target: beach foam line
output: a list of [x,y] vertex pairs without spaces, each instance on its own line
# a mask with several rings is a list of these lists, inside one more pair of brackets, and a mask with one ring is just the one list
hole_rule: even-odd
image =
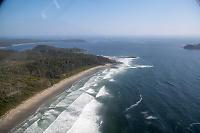
[[40,128],[37,127],[39,127],[38,124],[38,119],[36,122],[26,129],[23,133],[41,133],[44,131]]
[[54,95],[58,92],[65,86],[73,82],[87,74],[101,68],[109,67],[112,64],[108,64],[104,66],[99,66],[88,69],[70,77],[63,80],[56,84],[51,87],[48,88],[28,99],[21,104],[19,105],[15,108],[11,110],[6,114],[0,118],[0,132],[8,132],[13,128],[19,124],[30,116],[30,112],[32,112],[36,111],[41,104],[45,102],[45,99],[47,99]]
[[100,133],[99,130],[100,125],[101,127],[102,122],[100,116],[99,117],[97,113],[98,111],[98,107],[99,109],[102,105],[94,99],[92,101],[85,106],[80,116],[79,117],[67,133]]
[[95,98],[86,93],[82,93],[84,94],[80,94],[82,95],[76,99],[72,104],[68,106],[66,110],[62,112],[52,124],[46,129],[44,133],[48,133],[63,132],[67,132],[71,127],[76,120],[77,120],[83,109],[92,99],[94,99]]
[[[74,102],[83,92],[87,93],[90,95],[94,96],[97,94],[92,87],[98,84],[99,80],[101,80],[102,75],[102,71],[91,75],[91,77],[90,78],[86,77],[72,84],[71,88],[70,88],[59,95],[59,96],[49,107],[44,110],[46,110],[45,112],[41,114],[40,112],[37,113],[34,119],[36,119],[37,121],[36,120],[33,124],[32,122],[30,123],[28,119],[27,121],[29,122],[25,122],[19,129],[18,128],[16,133],[21,132],[25,132],[26,130],[30,131],[30,127],[32,129],[34,126],[35,130],[40,130],[41,127],[42,130],[46,130],[57,117],[61,114],[63,110],[66,110],[68,106]],[[87,80],[83,85],[81,82],[84,81]],[[37,124],[38,119],[40,124],[39,125]],[[34,125],[38,125],[39,127],[38,127]],[[40,128],[39,129],[35,129],[38,128]]]
[[134,104],[127,108],[126,108],[125,112],[126,112],[133,108],[137,106],[141,103],[143,99],[141,93],[140,96],[140,100],[138,101]]
[[98,93],[97,92],[96,98],[107,95],[109,95],[109,94],[106,90],[104,85],[103,87],[101,87]]
[[[61,122],[61,123],[64,123],[63,127],[64,127],[64,125],[66,125],[66,128],[65,129],[61,127],[62,131],[64,130],[64,132],[70,129],[69,129],[73,125],[73,121],[76,121],[76,119],[78,119],[81,111],[81,110],[79,110],[80,108],[83,109],[85,107],[86,104],[83,104],[83,102],[86,102],[87,103],[86,101],[88,101],[88,102],[95,98],[93,96],[92,97],[90,93],[96,94],[96,92],[94,91],[94,89],[90,88],[93,87],[94,85],[97,84],[97,82],[99,82],[98,80],[99,80],[100,77],[99,75],[95,75],[90,78],[81,88],[76,91],[73,91],[76,92],[76,93],[79,92],[79,93],[82,93],[81,96],[78,97],[75,101],[67,107],[65,112],[64,115],[61,114],[61,115],[58,116],[58,118],[46,129],[45,132],[48,132],[48,133],[51,132],[52,129],[55,129],[56,126]],[[73,92],[66,96],[66,98],[63,101],[61,101],[62,102],[55,106],[59,106],[62,105],[62,106],[66,106],[65,102],[68,102],[69,97],[74,96],[74,93]],[[61,118],[66,117],[64,116],[65,114],[67,117],[69,117],[68,119],[70,119],[70,121],[71,123],[69,124],[69,122],[66,123],[64,123],[64,122],[66,122],[66,119],[64,120],[64,122],[61,121],[61,120],[59,120],[60,118],[59,117],[61,117]],[[76,114],[75,116],[69,115],[69,114],[72,114],[72,113],[71,111],[70,108],[72,108],[73,106],[76,106],[77,108],[76,110],[73,110],[73,114],[75,113]],[[61,130],[59,130],[57,129],[53,131],[53,132],[55,131],[55,132],[60,132]],[[83,100],[89,98],[89,100]],[[66,101],[63,103],[63,101]],[[79,104],[78,106],[77,104]],[[56,121],[58,121],[57,123]]]
[[55,107],[62,107],[66,108],[68,106],[72,103],[73,103],[73,101],[79,97],[83,92],[79,90],[72,92],[68,95],[64,97],[66,98],[62,98],[64,99],[60,101]]
[[[98,110],[98,109],[103,105],[96,100],[97,99],[92,99],[84,108],[80,115],[73,125],[67,132],[68,133],[90,133],[88,132],[95,133],[101,133],[99,132],[99,128],[102,124],[102,121],[99,115],[97,114]],[[104,96],[109,95],[110,94],[106,91],[105,86],[102,86],[99,90],[99,91],[96,96],[96,98],[98,98]],[[94,92],[94,90],[92,89],[87,89],[89,90],[85,92]]]
[[[57,107],[66,107],[70,104],[84,92],[86,91],[87,92],[89,88],[93,87],[96,83],[97,82],[96,79],[100,76],[94,76],[92,77],[81,87],[77,90],[70,92],[70,94],[66,95],[64,99],[63,97],[63,101],[62,99],[56,106]],[[75,85],[72,87],[76,87]],[[92,90],[91,91],[92,93]]]

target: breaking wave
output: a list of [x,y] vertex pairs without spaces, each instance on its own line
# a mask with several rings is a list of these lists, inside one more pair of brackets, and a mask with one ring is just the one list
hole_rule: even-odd
[[130,106],[127,108],[126,108],[125,112],[126,112],[133,108],[137,106],[141,103],[143,99],[141,94],[140,93],[140,97],[139,101],[138,101],[134,104]]
[[152,68],[154,66],[150,65],[136,65],[132,67],[129,68]]
[[191,127],[195,125],[199,125],[200,127],[200,123],[191,123],[190,125]]
[[[19,127],[19,128],[15,130],[15,133],[25,132],[29,133],[36,132],[52,133],[57,132],[64,133],[62,132],[73,133],[82,133],[93,132],[98,133],[100,127],[103,122],[101,117],[98,113],[98,111],[104,104],[100,101],[106,97],[110,97],[112,95],[106,90],[109,89],[103,82],[115,82],[115,75],[116,75],[128,69],[136,67],[139,68],[149,68],[154,66],[142,65],[133,65],[132,61],[140,58],[129,58],[109,57],[114,59],[118,62],[122,62],[113,67],[109,68],[100,71],[88,78],[87,77],[75,83],[67,90],[58,96],[56,100],[51,103],[47,106],[41,107],[36,113],[23,123]],[[128,111],[138,105],[142,102],[142,95],[140,95],[140,100],[126,109]],[[150,117],[146,119],[154,119]]]
[[157,118],[158,117],[151,116],[147,116],[146,119],[149,120],[156,120]]

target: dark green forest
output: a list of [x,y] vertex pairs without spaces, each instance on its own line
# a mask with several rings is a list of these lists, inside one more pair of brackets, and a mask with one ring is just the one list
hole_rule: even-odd
[[0,50],[0,115],[3,115],[5,112],[14,107],[26,99],[38,92],[48,87],[49,87],[63,79],[86,69],[99,65],[103,65],[107,63],[114,63],[114,61],[104,57],[84,53],[84,50],[76,48],[69,48],[71,49],[53,47],[44,45],[40,45],[31,50],[23,51]]

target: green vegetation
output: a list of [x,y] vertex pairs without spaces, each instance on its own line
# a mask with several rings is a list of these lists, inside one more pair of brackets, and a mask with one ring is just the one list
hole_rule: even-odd
[[5,112],[14,107],[26,99],[38,92],[56,83],[61,80],[74,74],[94,66],[101,65],[108,63],[113,63],[113,61],[101,56],[97,56],[88,54],[84,54],[82,49],[74,48],[70,49],[59,48],[41,45],[31,50],[21,52],[8,50],[0,50],[0,115],[3,115]]

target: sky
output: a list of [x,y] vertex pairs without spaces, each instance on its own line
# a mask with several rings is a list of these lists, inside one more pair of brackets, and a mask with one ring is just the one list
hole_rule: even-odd
[[77,36],[93,36],[134,36],[200,36],[200,7],[196,0],[5,0],[0,7],[0,37],[19,36]]

